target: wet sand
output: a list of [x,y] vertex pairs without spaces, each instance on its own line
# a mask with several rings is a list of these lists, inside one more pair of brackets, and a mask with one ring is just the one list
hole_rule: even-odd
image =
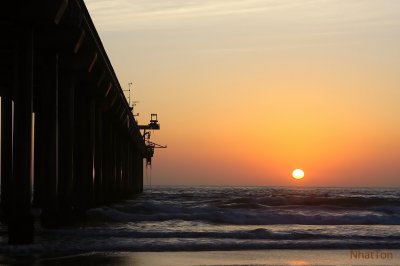
[[205,265],[209,266],[224,265],[232,265],[281,266],[326,266],[330,265],[341,266],[364,266],[372,265],[376,266],[380,265],[384,266],[400,265],[400,250],[258,250],[254,251],[207,251],[185,252],[123,252],[101,253],[97,252],[66,256],[62,256],[50,258],[21,258],[15,259],[2,257],[0,260],[0,265],[13,265],[16,263],[20,263],[24,265],[120,265],[155,266],[192,266]]

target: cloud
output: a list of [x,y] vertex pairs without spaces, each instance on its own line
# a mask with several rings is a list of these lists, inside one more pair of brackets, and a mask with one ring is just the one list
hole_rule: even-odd
[[400,18],[397,13],[400,8],[400,1],[394,0],[352,0],[346,1],[336,0],[202,0],[85,0],[94,21],[99,31],[126,31],[156,29],[169,29],[184,28],[188,29],[192,26],[205,27],[211,27],[218,26],[232,32],[234,27],[251,28],[260,27],[260,34],[268,34],[281,36],[287,34],[295,35],[300,34],[320,35],[321,37],[334,34],[338,35],[342,34],[347,35],[357,32],[385,31],[398,32],[400,25]]
[[271,0],[267,1],[263,0],[208,0],[198,1],[157,0],[153,1],[145,0],[85,0],[90,12],[96,21],[105,27],[110,28],[114,27],[116,29],[121,28],[149,25],[156,23],[160,24],[172,22],[181,22],[187,19],[191,20],[201,18],[219,17],[244,14],[267,12],[271,12],[284,9],[289,9],[298,6],[307,6],[317,4],[323,0],[305,0],[301,1],[287,0]]

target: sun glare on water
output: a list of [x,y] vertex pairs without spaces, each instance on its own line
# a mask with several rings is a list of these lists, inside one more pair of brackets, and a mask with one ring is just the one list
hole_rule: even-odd
[[293,178],[298,179],[302,179],[304,176],[304,171],[300,169],[295,169],[292,173]]

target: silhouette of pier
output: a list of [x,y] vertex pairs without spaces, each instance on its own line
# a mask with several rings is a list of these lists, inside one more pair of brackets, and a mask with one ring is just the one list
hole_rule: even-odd
[[0,7],[0,85],[1,107],[1,215],[8,226],[9,244],[25,244],[33,242],[34,230],[32,208],[41,209],[40,220],[43,227],[52,228],[70,224],[82,217],[88,208],[122,199],[143,190],[143,158],[151,159],[154,145],[147,145],[121,87],[83,0],[49,0],[35,1],[7,0]]

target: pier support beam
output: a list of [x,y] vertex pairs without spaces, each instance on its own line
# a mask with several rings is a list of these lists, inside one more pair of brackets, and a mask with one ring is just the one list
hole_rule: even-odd
[[96,131],[95,138],[95,179],[94,181],[95,203],[98,204],[104,203],[103,199],[103,185],[104,187],[103,172],[104,169],[103,164],[103,116],[101,108],[97,103],[95,113],[95,124],[96,128],[95,133]]
[[31,158],[32,119],[33,101],[33,91],[34,33],[32,25],[25,30],[20,34],[23,36],[18,44],[20,47],[16,56],[15,84],[13,93],[14,105],[12,151],[12,176],[9,188],[9,207],[8,232],[10,244],[28,244],[33,242],[33,217],[31,213],[31,167],[32,163]]
[[65,69],[60,75],[59,94],[59,153],[60,151],[59,160],[59,178],[58,195],[59,207],[60,225],[70,225],[73,221],[73,191],[74,169],[74,122],[75,90],[75,79],[72,73]]
[[58,197],[59,175],[59,111],[58,107],[59,103],[59,54],[50,54],[43,57],[45,61],[46,71],[42,74],[45,75],[42,80],[46,81],[42,85],[42,91],[43,103],[41,115],[42,122],[40,124],[44,127],[41,133],[43,134],[42,148],[41,169],[40,173],[41,177],[41,193],[43,193],[41,221],[43,226],[47,228],[54,228],[58,227],[59,221],[59,206]]
[[136,151],[133,158],[134,170],[134,193],[139,193],[143,191],[143,157],[137,152]]
[[90,92],[89,88],[84,84],[80,84],[76,87],[75,94],[75,125],[76,123],[75,131],[74,148],[76,152],[74,156],[75,159],[74,164],[74,205],[78,216],[84,217],[85,212],[93,203],[94,162],[94,101],[90,96],[89,92]]
[[116,165],[116,170],[115,189],[116,187],[115,193],[116,199],[120,199],[121,195],[121,191],[122,167],[121,148],[121,144],[122,138],[120,133],[118,129],[117,134],[115,140],[115,149],[116,157],[115,161]]
[[117,170],[116,155],[117,149],[116,140],[117,136],[116,135],[116,131],[113,126],[112,124],[111,127],[111,132],[110,139],[111,143],[110,152],[110,168],[111,168],[109,180],[110,190],[110,199],[115,201],[116,197],[116,188]]
[[109,123],[108,114],[104,114],[102,123],[103,125],[103,135],[102,146],[103,152],[102,157],[103,165],[102,163],[103,169],[103,173],[102,192],[103,196],[102,198],[104,202],[110,202],[110,177],[111,173],[110,158],[111,151],[110,138],[111,134],[110,133],[110,127]]
[[10,205],[10,199],[12,176],[12,161],[13,157],[12,153],[13,125],[13,103],[11,99],[11,95],[12,91],[10,87],[4,91],[1,101],[1,204],[2,210],[6,216],[9,214],[11,206]]

